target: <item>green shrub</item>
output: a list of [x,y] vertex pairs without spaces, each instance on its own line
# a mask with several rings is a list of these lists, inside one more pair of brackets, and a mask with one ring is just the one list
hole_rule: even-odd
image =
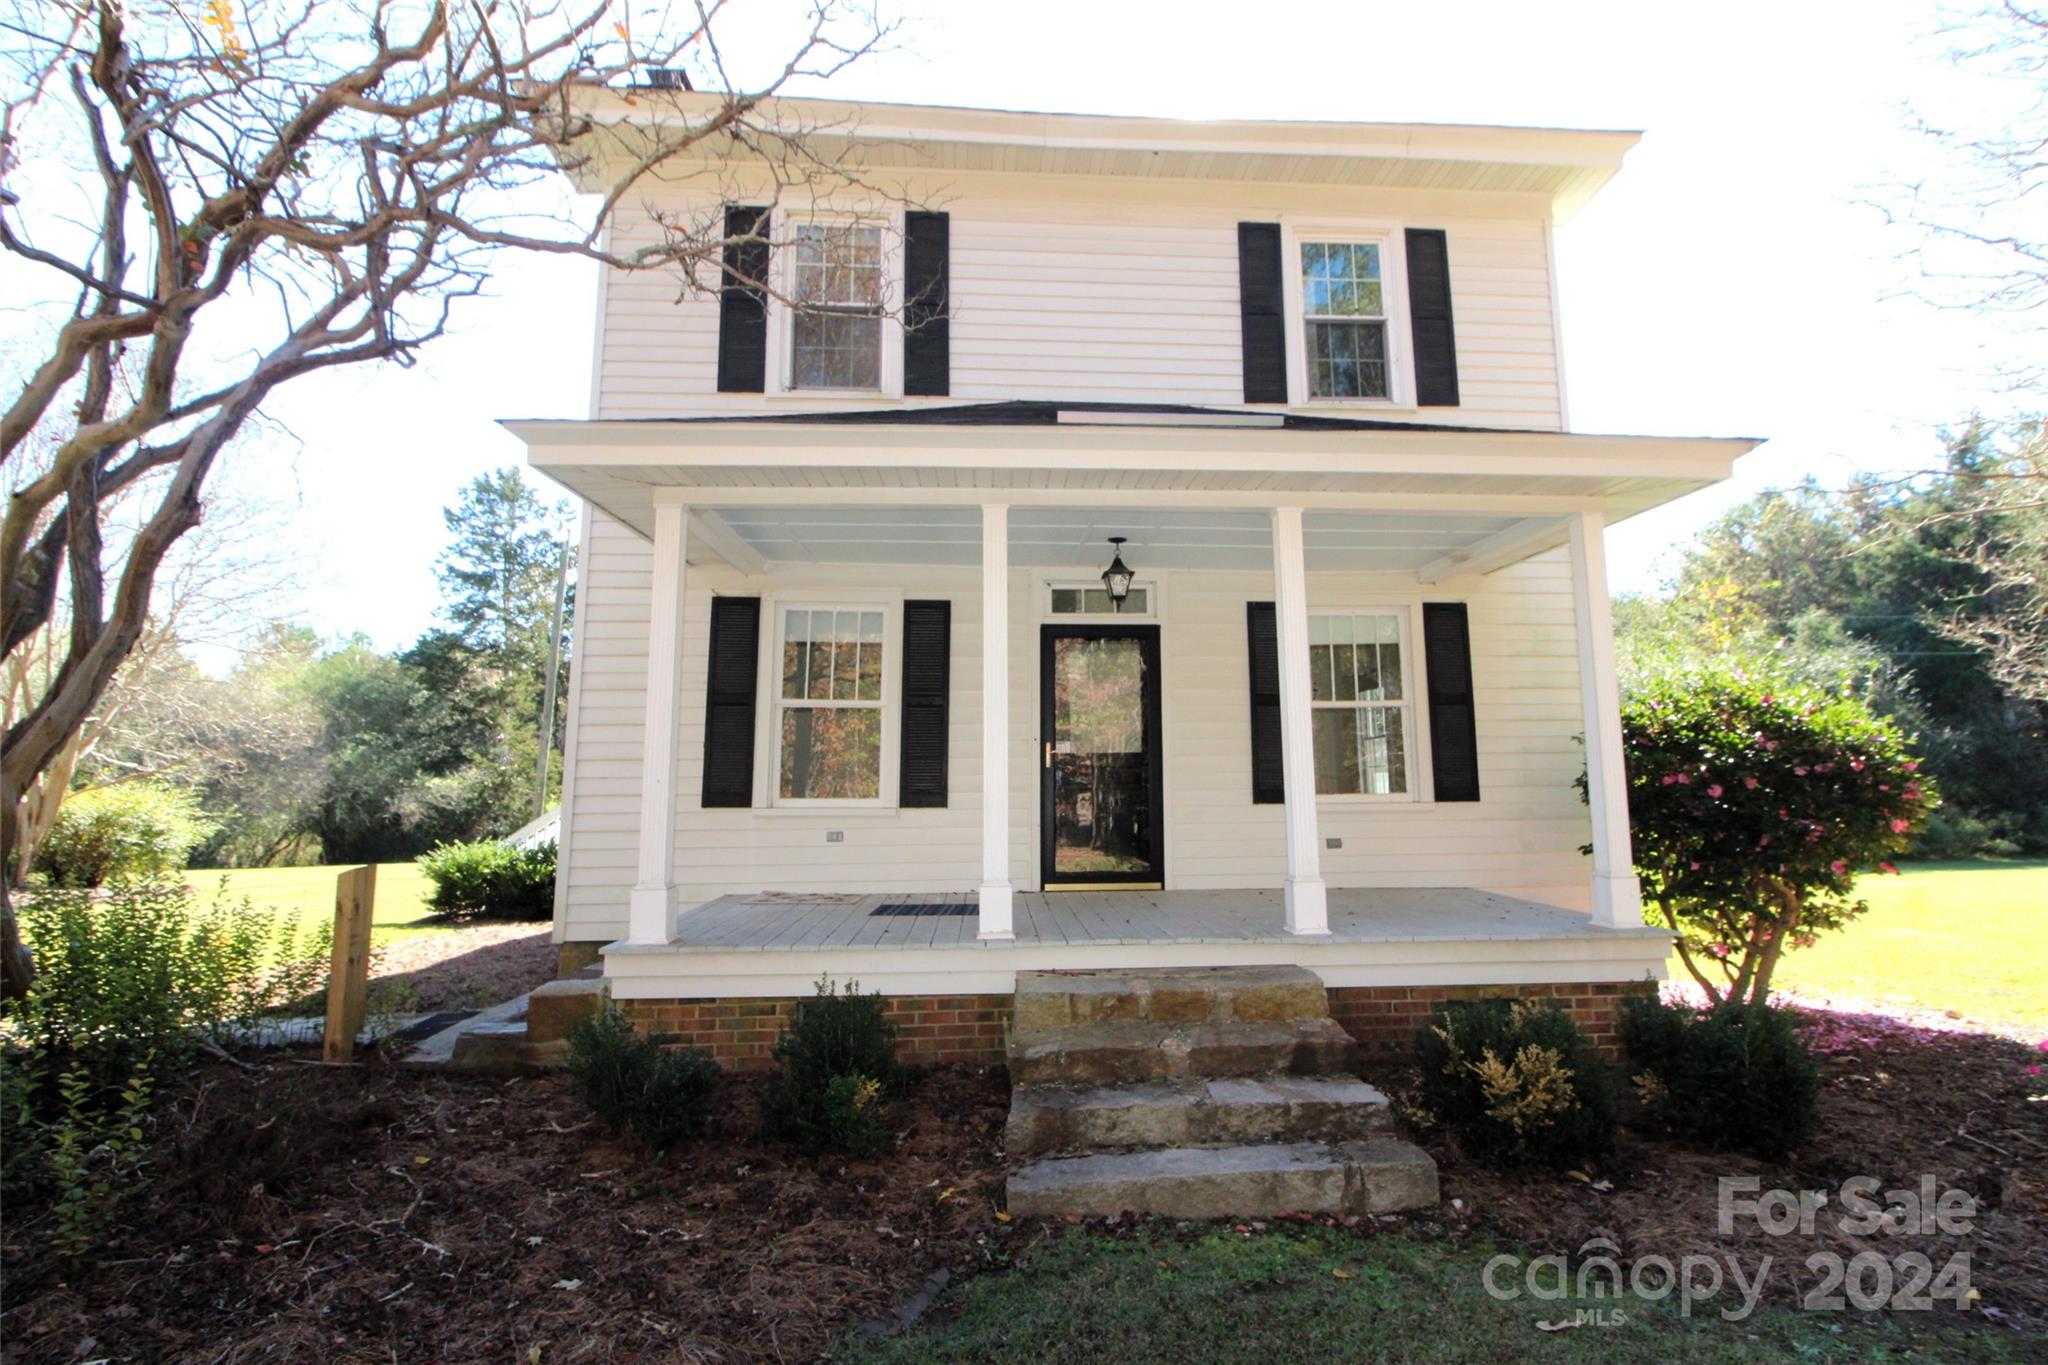
[[221,1040],[286,1002],[305,995],[326,970],[326,929],[301,936],[294,918],[219,899],[203,910],[195,908],[193,892],[183,885],[122,884],[101,895],[68,889],[28,894],[17,907],[22,933],[36,956],[38,973],[30,993],[10,1003],[0,1065],[1,1185],[8,1200],[37,1191],[48,1192],[59,1247],[72,1256],[91,1250],[126,1192],[138,1182],[150,1107],[166,1082],[208,1036]]
[[9,1034],[24,1056],[63,1070],[82,1063],[105,1084],[122,1084],[139,1056],[150,1055],[159,1074],[182,1065],[203,1037],[221,1038],[315,989],[326,973],[331,925],[302,934],[294,916],[219,897],[202,909],[183,883],[121,885],[99,895],[77,890],[51,890],[23,896],[17,910],[21,930],[36,958],[37,977],[27,997],[10,1003]]
[[883,1116],[884,1101],[900,1088],[902,1074],[895,1055],[896,1026],[885,1017],[880,994],[862,994],[851,981],[843,993],[827,980],[819,981],[814,998],[798,1005],[794,1018],[773,1049],[780,1068],[761,1093],[760,1106],[764,1131],[810,1155],[833,1151],[867,1157],[888,1149],[892,1136]]
[[36,850],[35,866],[55,887],[99,887],[114,882],[160,878],[183,870],[191,851],[211,836],[219,826],[202,813],[197,796],[187,790],[149,781],[132,781],[81,790],[67,795],[47,836]]
[[512,920],[547,920],[553,916],[557,852],[553,841],[523,851],[496,839],[438,846],[417,861],[433,887],[427,904],[435,913],[453,918],[488,918]]
[[1624,700],[1622,717],[1635,857],[1645,896],[1678,934],[1678,949],[1691,974],[1712,999],[1764,1000],[1782,953],[1810,946],[1822,932],[1841,929],[1866,908],[1852,893],[1859,874],[1895,870],[1887,860],[1901,855],[1936,804],[1936,795],[1900,730],[1857,698],[1723,665],[1648,679]]
[[1702,1010],[1641,997],[1625,1001],[1619,1024],[1621,1042],[1628,1056],[1633,1084],[1647,1116],[1672,1132],[1720,1150],[1737,1150],[1773,1158],[1785,1155],[1811,1132],[1820,1088],[1820,1071],[1798,1035],[1792,1012],[1763,1004],[1728,1003]]
[[614,1134],[629,1131],[651,1150],[662,1152],[703,1132],[710,1118],[710,1102],[722,1075],[717,1064],[705,1051],[666,1049],[638,1032],[615,1005],[608,1001],[591,1017],[579,1023],[570,1032],[568,1070],[574,1085],[601,1123]]
[[1424,1116],[1449,1130],[1467,1157],[1486,1164],[1566,1167],[1611,1149],[1616,1122],[1616,1100],[1609,1070],[1575,1022],[1554,1003],[1482,999],[1451,1002],[1438,1008],[1416,1044],[1420,1076],[1419,1100]]

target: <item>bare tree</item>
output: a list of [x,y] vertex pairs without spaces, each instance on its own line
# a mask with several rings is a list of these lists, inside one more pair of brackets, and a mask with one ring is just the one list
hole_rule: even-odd
[[[9,812],[73,739],[144,632],[155,579],[173,545],[197,523],[219,454],[280,384],[338,366],[409,360],[445,330],[454,301],[477,292],[499,249],[579,254],[618,269],[674,271],[682,289],[716,288],[725,276],[723,215],[659,216],[656,239],[625,254],[608,248],[604,220],[649,178],[715,177],[745,184],[751,198],[888,192],[859,178],[852,130],[798,127],[773,97],[790,82],[828,78],[887,43],[891,27],[859,0],[809,0],[779,57],[735,71],[719,38],[726,0],[649,13],[612,0],[471,0],[400,5],[381,0],[288,0],[242,8],[146,0],[18,0],[0,30],[0,61],[9,67],[0,112],[0,249],[48,273],[76,302],[53,324],[39,363],[0,415],[0,463],[39,435],[52,453],[46,468],[15,476],[0,527],[0,653],[52,622],[61,591],[69,616],[51,682],[6,731],[0,762],[0,808]],[[565,166],[604,180],[595,213],[578,222],[533,211],[534,188]],[[114,553],[104,523],[109,501],[138,486],[150,488],[147,512]],[[34,973],[0,886],[6,991],[26,990]],[[83,219],[63,190],[90,185]]]
[[1962,127],[1916,116],[1914,126],[1939,152],[1940,171],[1904,189],[1888,212],[1893,221],[1914,230],[1919,295],[1940,306],[1966,309],[2012,328],[2018,345],[2001,348],[1995,371],[2025,414],[1979,436],[2006,447],[1987,462],[1916,474],[1892,485],[1941,491],[1943,507],[1918,519],[1918,530],[1941,528],[1942,557],[1977,570],[1982,589],[1929,622],[1946,637],[1984,652],[1990,674],[2014,696],[2048,703],[2048,442],[2039,409],[2044,366],[2038,346],[2048,315],[2048,7],[1996,0],[1957,12],[1945,28],[1953,61],[2004,115],[1988,127]]

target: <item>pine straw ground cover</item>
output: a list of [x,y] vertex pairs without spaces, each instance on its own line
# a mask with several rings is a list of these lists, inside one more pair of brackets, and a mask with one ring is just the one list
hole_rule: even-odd
[[404,1071],[324,1068],[268,1059],[251,1071],[209,1066],[160,1114],[149,1180],[123,1208],[118,1227],[88,1262],[68,1266],[49,1253],[42,1210],[6,1209],[0,1350],[8,1361],[762,1361],[813,1359],[850,1320],[886,1313],[939,1266],[966,1267],[989,1257],[1002,1178],[999,1144],[1008,1095],[1000,1073],[948,1068],[918,1075],[897,1110],[899,1150],[873,1161],[795,1159],[754,1136],[754,1081],[734,1078],[724,1087],[712,1135],[657,1162],[597,1131],[558,1076],[510,1081]]
[[[656,1164],[593,1129],[559,1077],[511,1081],[263,1061],[254,1072],[208,1066],[161,1112],[150,1174],[98,1255],[69,1267],[47,1253],[41,1210],[6,1209],[0,1355],[11,1361],[719,1361],[1039,1359],[1061,1331],[1151,1345],[1127,1359],[1212,1359],[1250,1302],[1269,1303],[1260,1359],[1410,1358],[1434,1314],[1458,1316],[1465,1338],[1433,1336],[1432,1358],[1459,1358],[1461,1341],[1486,1357],[1677,1359],[1711,1343],[1720,1358],[1859,1358],[1903,1348],[1915,1359],[2038,1358],[2048,1326],[2048,1111],[2047,1055],[2012,1039],[1816,1013],[1807,1032],[1826,1070],[1818,1133],[1785,1164],[1717,1155],[1626,1130],[1614,1156],[1580,1175],[1485,1173],[1425,1132],[1444,1169],[1444,1205],[1412,1219],[1227,1225],[1010,1223],[999,1217],[1007,1092],[1001,1073],[947,1068],[920,1074],[895,1112],[900,1150],[869,1162],[794,1159],[755,1136],[752,1079],[729,1083],[711,1136]],[[1717,1178],[1754,1174],[1766,1188],[1835,1189],[1852,1174],[1912,1187],[1924,1173],[1979,1200],[1970,1279],[1982,1296],[1971,1312],[1795,1315],[1813,1250],[1924,1251],[1938,1262],[1961,1243],[1942,1238],[1761,1237],[1748,1225],[1727,1241],[1716,1232]],[[1699,1309],[1683,1328],[1667,1310],[1636,1337],[1539,1329],[1574,1306],[1488,1299],[1472,1279],[1494,1251],[1578,1257],[1596,1236],[1615,1243],[1620,1257],[1736,1254],[1750,1274],[1768,1253],[1770,1323],[1727,1328]],[[886,1315],[944,1267],[956,1280],[910,1333],[865,1347],[848,1334],[857,1321]],[[982,1355],[968,1329],[1010,1342],[1027,1326],[1031,1348]]]
[[[1766,1301],[1797,1307],[1819,1279],[1805,1259],[1816,1253],[1877,1252],[1888,1260],[1912,1251],[1927,1255],[1937,1269],[1955,1252],[1970,1253],[1970,1283],[1981,1295],[1968,1317],[2048,1343],[2048,1048],[2002,1036],[1914,1026],[1893,1018],[1807,1010],[1802,1032],[1824,1069],[1815,1134],[1784,1163],[1706,1152],[1625,1128],[1613,1155],[1573,1177],[1541,1173],[1497,1174],[1463,1163],[1445,1139],[1421,1135],[1441,1163],[1444,1203],[1437,1217],[1456,1229],[1565,1254],[1576,1269],[1587,1244],[1604,1237],[1624,1264],[1637,1257],[1735,1256],[1750,1275],[1770,1256]],[[1855,1176],[1876,1177],[1884,1191],[1919,1188],[1923,1176],[1970,1195],[1978,1207],[1971,1235],[1841,1235],[1834,1222],[1841,1183]],[[1829,1197],[1810,1235],[1765,1236],[1753,1218],[1737,1218],[1733,1236],[1719,1234],[1719,1180],[1723,1177],[1754,1177],[1763,1190],[1822,1191]],[[1938,1310],[1893,1315],[1909,1324],[1958,1315]]]

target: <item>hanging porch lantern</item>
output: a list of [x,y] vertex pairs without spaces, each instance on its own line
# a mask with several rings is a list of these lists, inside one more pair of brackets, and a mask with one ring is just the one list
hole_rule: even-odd
[[1120,548],[1126,541],[1127,537],[1118,536],[1108,538],[1113,548],[1113,561],[1101,576],[1111,602],[1113,611],[1120,612],[1127,598],[1135,576],[1132,570],[1122,560]]

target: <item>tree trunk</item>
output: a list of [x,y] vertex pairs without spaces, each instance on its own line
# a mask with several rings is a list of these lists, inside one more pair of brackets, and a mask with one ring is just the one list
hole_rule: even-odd
[[34,982],[35,970],[33,957],[21,936],[14,910],[11,892],[4,877],[0,877],[0,998],[15,999],[25,996]]
[[1772,885],[1784,910],[1784,918],[1759,956],[1756,969],[1747,998],[1750,1003],[1763,1003],[1767,1001],[1772,977],[1786,943],[1799,927],[1803,905],[1797,893],[1783,882],[1773,881]]

